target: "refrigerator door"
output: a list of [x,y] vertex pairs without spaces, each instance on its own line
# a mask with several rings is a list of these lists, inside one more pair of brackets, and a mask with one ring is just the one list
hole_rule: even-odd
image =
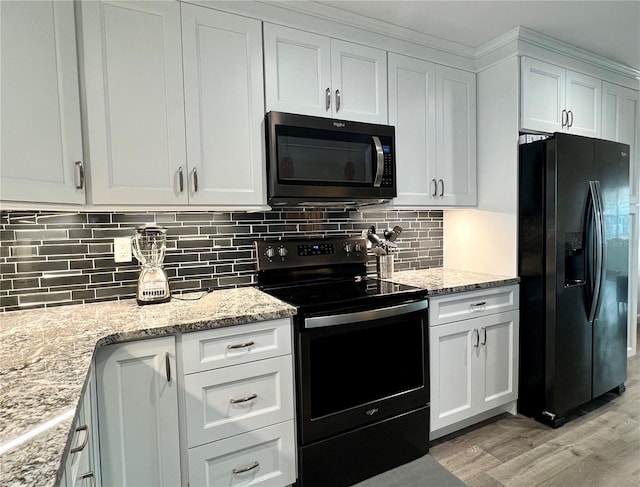
[[587,286],[586,252],[589,248],[585,233],[588,222],[586,218],[589,200],[590,184],[599,171],[594,156],[594,139],[564,134],[557,134],[547,143],[545,200],[546,242],[545,276],[546,342],[546,374],[545,395],[546,410],[560,417],[570,410],[592,399],[592,325],[588,318],[591,302]]
[[595,162],[597,166],[603,219],[603,240],[604,256],[602,264],[600,294],[593,325],[593,397],[599,396],[623,384],[627,377],[627,358],[626,354],[627,338],[627,315],[630,223],[629,218],[629,146],[614,142],[595,140]]

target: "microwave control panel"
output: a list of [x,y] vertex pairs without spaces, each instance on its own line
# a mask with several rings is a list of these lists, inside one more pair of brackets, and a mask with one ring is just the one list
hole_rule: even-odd
[[393,187],[393,163],[391,147],[390,145],[383,145],[382,148],[383,149],[384,161],[383,175],[381,183],[381,187]]

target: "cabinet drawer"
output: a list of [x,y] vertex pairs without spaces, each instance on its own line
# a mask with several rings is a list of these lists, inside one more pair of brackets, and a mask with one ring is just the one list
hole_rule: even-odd
[[241,485],[262,486],[282,486],[292,484],[295,480],[295,442],[293,421],[287,421],[251,432],[191,449],[188,454],[189,464],[189,484],[193,486],[208,486],[212,487]]
[[184,373],[187,374],[240,364],[291,353],[291,319],[280,319],[198,332],[183,334],[183,358]]
[[430,305],[429,326],[435,326],[446,323],[508,311],[519,309],[519,286],[513,285],[454,294],[444,297],[430,298]]
[[185,377],[186,410],[188,446],[193,447],[260,428],[271,424],[293,419],[293,387],[291,354],[261,361],[189,375]]

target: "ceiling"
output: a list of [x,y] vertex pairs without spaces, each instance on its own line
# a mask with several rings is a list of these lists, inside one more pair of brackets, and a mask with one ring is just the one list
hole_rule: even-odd
[[393,24],[422,33],[459,43],[474,48],[478,47],[518,26],[525,27],[640,70],[640,0],[616,1],[581,0],[555,1],[538,0],[472,1],[444,0],[437,1],[419,0],[322,0],[311,2],[331,9],[335,15],[337,9]]

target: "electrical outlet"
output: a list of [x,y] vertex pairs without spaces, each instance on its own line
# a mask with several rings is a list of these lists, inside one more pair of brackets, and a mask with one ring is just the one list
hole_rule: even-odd
[[132,258],[132,247],[131,238],[127,237],[121,237],[119,238],[114,238],[113,246],[114,248],[114,260],[116,263],[131,262]]

